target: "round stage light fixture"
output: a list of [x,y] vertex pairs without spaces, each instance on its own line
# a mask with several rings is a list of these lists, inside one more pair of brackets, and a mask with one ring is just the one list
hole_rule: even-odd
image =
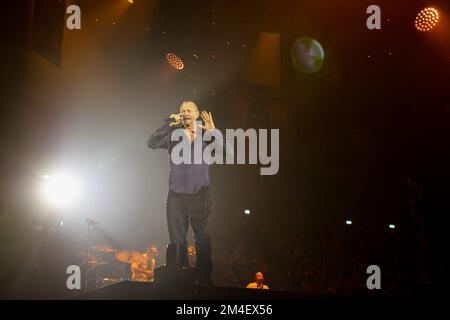
[[439,20],[439,14],[438,12],[435,8],[429,7],[420,11],[417,15],[415,19],[415,27],[418,31],[425,32],[432,30],[437,24]]
[[184,68],[184,64],[180,57],[173,53],[167,53],[166,58],[170,66],[171,65],[174,69],[178,70],[182,70]]

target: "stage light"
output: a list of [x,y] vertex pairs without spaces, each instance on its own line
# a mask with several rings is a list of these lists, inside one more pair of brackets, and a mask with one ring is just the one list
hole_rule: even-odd
[[291,48],[291,60],[293,65],[296,70],[304,73],[311,74],[319,71],[323,64],[325,56],[324,51],[320,43],[316,40],[312,38],[308,37],[301,37],[294,42]]
[[66,208],[74,204],[79,197],[80,191],[79,185],[75,178],[67,173],[61,173],[63,174],[46,175],[43,177],[44,181],[43,190],[43,194],[45,199],[48,203],[51,206],[59,208]]
[[172,53],[167,53],[166,58],[169,64],[175,69],[180,70],[184,68],[184,64],[182,60],[176,54]]
[[251,212],[249,209],[245,209],[244,212],[244,214],[248,215],[252,213]]
[[395,229],[395,225],[393,224],[389,224],[389,228],[391,229]]
[[352,225],[352,221],[350,220],[346,220],[345,224],[346,222],[346,225]]
[[439,14],[438,12],[435,8],[429,7],[420,11],[417,15],[415,19],[415,28],[420,31],[426,32],[432,30],[437,24],[439,20]]
[[129,3],[132,4],[134,3],[133,0],[128,0]]

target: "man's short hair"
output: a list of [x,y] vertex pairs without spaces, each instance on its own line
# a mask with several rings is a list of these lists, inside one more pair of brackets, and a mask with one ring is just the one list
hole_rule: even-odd
[[197,111],[199,111],[199,109],[196,103],[190,100],[184,100],[180,106],[180,109],[182,105],[187,103],[192,104],[194,105]]

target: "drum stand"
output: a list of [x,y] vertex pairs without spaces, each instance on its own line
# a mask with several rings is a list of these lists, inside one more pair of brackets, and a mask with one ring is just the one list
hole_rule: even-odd
[[85,222],[86,222],[88,226],[87,235],[87,246],[86,251],[85,272],[85,292],[87,293],[89,290],[89,270],[90,266],[89,265],[90,259],[91,235],[90,237],[91,232],[91,228],[92,230],[94,226],[95,225],[99,223],[90,218],[86,218]]

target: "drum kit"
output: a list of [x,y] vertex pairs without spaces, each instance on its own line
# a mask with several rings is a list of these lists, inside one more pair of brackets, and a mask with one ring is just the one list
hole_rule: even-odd
[[[145,263],[145,256],[141,252],[124,250],[120,251],[111,247],[103,245],[96,245],[89,248],[92,250],[101,253],[115,253],[114,257],[118,261],[126,264],[139,263]],[[108,262],[100,259],[95,255],[90,254],[89,258],[88,263],[92,264],[92,267],[96,267],[110,262]],[[84,253],[80,254],[84,257],[87,255]]]
[[[89,274],[89,290],[98,289],[108,285],[124,281],[125,280],[129,280],[129,272],[130,268],[123,265],[130,265],[134,263],[146,263],[146,258],[142,253],[137,251],[120,250],[104,245],[96,245],[89,248],[89,252],[87,255],[85,252],[80,254],[84,262],[84,264]],[[121,264],[118,266],[117,261]]]
[[[130,280],[130,268],[131,264],[146,264],[146,256],[142,253],[137,251],[121,250],[105,245],[95,245],[89,247],[88,253],[85,252],[80,254],[84,262],[87,274],[86,286],[87,290],[99,289],[108,285],[129,280]],[[189,264],[193,267],[196,255],[195,248],[190,245],[187,249]]]

